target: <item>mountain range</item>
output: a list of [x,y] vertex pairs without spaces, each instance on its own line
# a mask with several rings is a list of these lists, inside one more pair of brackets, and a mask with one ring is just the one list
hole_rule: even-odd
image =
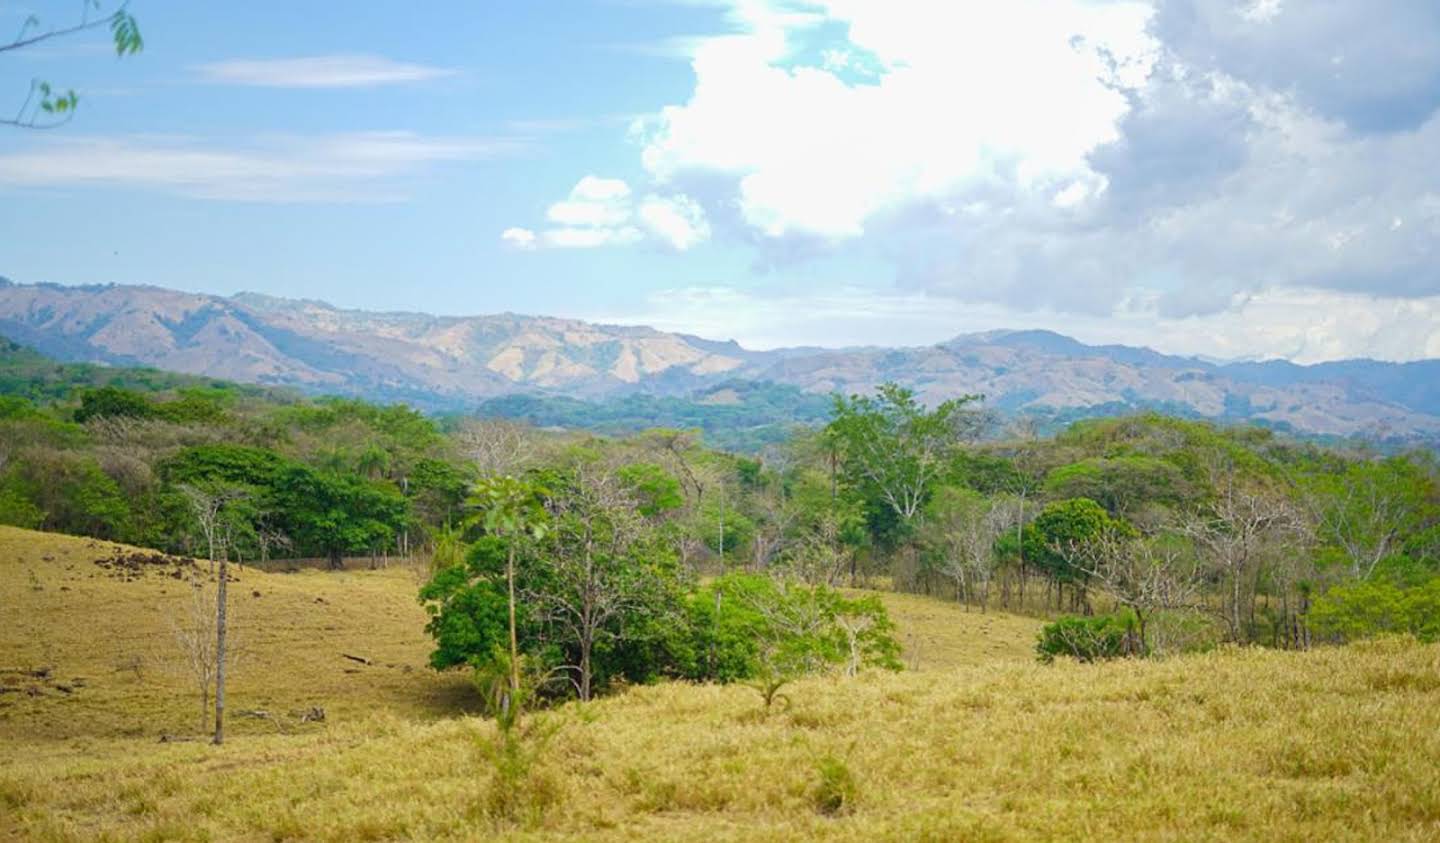
[[960,335],[947,342],[925,347],[749,350],[732,341],[717,341],[645,327],[595,324],[572,319],[506,314],[461,317],[341,309],[322,302],[243,293],[227,297],[144,286],[19,284],[0,278],[0,334],[64,361],[146,366],[232,380],[408,402],[427,409],[472,409],[485,400],[509,395],[560,396],[596,401],[638,393],[667,396],[714,395],[718,384],[767,381],[814,394],[866,392],[885,381],[909,385],[929,402],[977,392],[999,411],[1078,415],[1147,407],[1232,421],[1253,421],[1309,434],[1397,439],[1440,438],[1440,359],[1403,363],[1351,360],[1304,366],[1282,361],[1223,363],[1119,345],[1091,346],[1049,331],[999,331]]

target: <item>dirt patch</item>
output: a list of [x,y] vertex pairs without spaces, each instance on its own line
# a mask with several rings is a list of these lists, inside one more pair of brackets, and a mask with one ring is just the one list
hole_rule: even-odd
[[157,552],[131,551],[117,548],[113,550],[109,556],[95,559],[94,564],[104,570],[107,576],[127,581],[137,580],[149,573],[176,579],[185,579],[188,575],[200,572],[199,564],[192,558],[171,556]]

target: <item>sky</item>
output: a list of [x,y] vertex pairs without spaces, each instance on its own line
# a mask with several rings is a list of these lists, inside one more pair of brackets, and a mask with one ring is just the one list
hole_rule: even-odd
[[[21,106],[33,78],[78,91],[81,105],[68,124],[43,131],[0,127],[0,274],[18,282],[139,283],[217,294],[254,291],[360,308],[459,314],[517,312],[649,325],[757,347],[931,344],[974,330],[1047,327],[1090,342],[1117,342],[1219,358],[1440,358],[1440,4],[1432,0],[474,0],[462,3],[130,2],[146,41],[143,54],[117,60],[101,31],[0,54],[0,115]],[[45,27],[75,23],[76,2],[0,0],[0,33],[18,32],[31,14]]]

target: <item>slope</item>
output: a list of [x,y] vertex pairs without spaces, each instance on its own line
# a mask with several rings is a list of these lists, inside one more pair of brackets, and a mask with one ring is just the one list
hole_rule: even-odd
[[[1229,650],[1163,662],[1039,666],[1018,651],[964,665],[798,683],[789,706],[766,716],[751,688],[662,684],[549,714],[551,733],[524,787],[526,801],[549,808],[516,825],[495,822],[485,811],[493,770],[475,744],[493,729],[478,718],[433,716],[458,710],[458,689],[421,671],[336,665],[338,647],[362,647],[379,660],[401,664],[424,655],[403,570],[345,574],[242,574],[243,590],[261,591],[249,618],[266,635],[235,705],[327,703],[333,717],[283,734],[257,728],[222,747],[153,743],[156,726],[187,714],[144,680],[105,669],[115,657],[160,634],[159,607],[174,598],[172,581],[152,574],[117,579],[89,570],[110,547],[8,529],[0,537],[0,660],[52,659],[60,677],[86,670],[94,681],[70,694],[48,691],[17,703],[6,693],[0,756],[0,835],[26,839],[269,840],[510,839],[541,840],[804,840],[1227,839],[1428,840],[1440,833],[1440,647],[1395,641],[1305,653]],[[902,633],[922,616],[937,628],[985,622],[940,603],[898,605]],[[144,724],[135,737],[112,737],[123,719]],[[316,596],[329,602],[322,616],[312,616]]]

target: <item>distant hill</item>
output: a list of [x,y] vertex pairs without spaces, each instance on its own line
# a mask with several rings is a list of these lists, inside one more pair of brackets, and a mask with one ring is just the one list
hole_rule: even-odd
[[[1224,364],[1120,345],[1091,346],[1048,331],[1000,331],[962,335],[933,347],[751,350],[733,343],[633,326],[599,325],[571,319],[505,314],[464,317],[345,310],[320,302],[247,294],[223,297],[141,286],[24,285],[0,281],[0,334],[60,360],[146,366],[215,378],[407,402],[432,410],[473,410],[484,402],[520,395],[536,399],[530,405],[490,404],[542,422],[576,415],[575,401],[596,405],[598,416],[643,415],[658,405],[631,402],[628,410],[611,403],[634,395],[704,399],[724,384],[755,382],[794,388],[802,395],[863,392],[886,380],[906,384],[931,401],[982,392],[994,408],[1059,420],[1139,408],[1157,408],[1186,415],[1260,423],[1305,434],[1403,440],[1440,438],[1440,360],[1398,364],[1361,360],[1303,366],[1281,361]],[[777,406],[789,406],[803,422],[816,405],[785,397]]]

